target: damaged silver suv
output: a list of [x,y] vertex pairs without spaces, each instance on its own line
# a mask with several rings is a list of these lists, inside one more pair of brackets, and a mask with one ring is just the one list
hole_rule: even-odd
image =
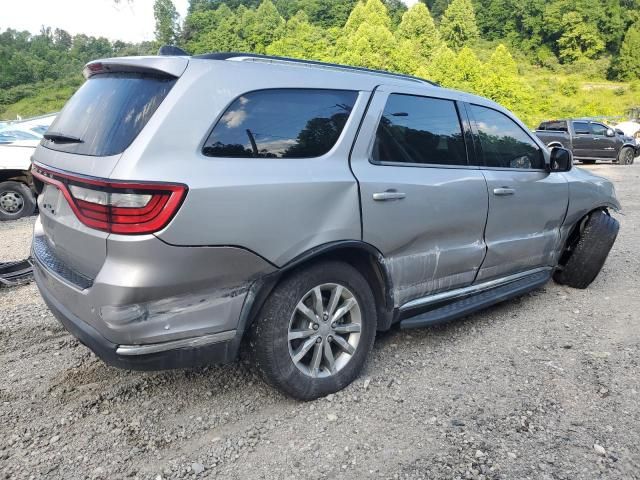
[[309,400],[342,389],[360,374],[378,330],[427,326],[457,318],[540,286],[551,279],[583,289],[597,276],[617,235],[618,224],[608,211],[620,209],[611,182],[572,167],[571,153],[559,148],[550,150],[508,111],[487,99],[446,89],[417,78],[329,64],[241,54],[207,54],[104,59],[87,64],[84,83],[52,125],[33,157],[40,215],[34,230],[33,254],[37,284],[46,303],[68,331],[110,365],[130,369],[168,369],[234,361],[242,344],[268,382],[294,397]]

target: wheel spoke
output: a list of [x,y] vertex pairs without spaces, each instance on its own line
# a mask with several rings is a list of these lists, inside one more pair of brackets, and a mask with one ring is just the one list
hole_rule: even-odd
[[353,333],[359,333],[361,330],[361,324],[349,323],[347,324],[339,324],[333,329],[336,333],[340,334]]
[[328,307],[327,312],[330,317],[334,314],[336,308],[341,298],[343,290],[343,286],[337,285],[333,290],[330,298]]
[[354,298],[348,298],[344,303],[336,312],[333,316],[332,318],[332,322],[338,320],[342,317],[348,312],[355,306],[358,304]]
[[335,361],[330,342],[326,341],[322,343],[324,343],[324,355],[327,362],[327,365],[329,369],[332,374],[336,372]]
[[321,363],[323,350],[323,346],[322,343],[316,343],[315,345],[313,354],[310,366],[311,374],[313,377],[317,377],[319,372],[319,368]]
[[314,304],[315,312],[318,317],[322,318],[324,311],[323,301],[321,292],[320,287],[315,287],[313,290]]
[[298,339],[308,338],[309,337],[315,333],[315,330],[311,329],[304,329],[300,330],[293,330],[289,331],[288,336],[288,340],[290,341]]
[[342,337],[338,336],[333,336],[333,340],[342,350],[350,355],[354,355],[352,354],[355,353],[355,347],[354,347],[350,344]]
[[294,363],[298,363],[306,354],[316,342],[316,337],[313,337],[306,340],[298,349],[295,353],[292,358]]
[[296,309],[306,317],[312,322],[316,322],[318,320],[314,312],[310,309],[301,301],[297,305]]

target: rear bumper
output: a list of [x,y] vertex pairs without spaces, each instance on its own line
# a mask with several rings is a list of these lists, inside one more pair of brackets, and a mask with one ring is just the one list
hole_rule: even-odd
[[90,278],[78,272],[56,255],[56,246],[51,244],[38,221],[35,226],[32,253],[36,283],[46,303],[65,328],[107,363],[121,368],[149,370],[188,367],[230,361],[235,357],[243,332],[241,318],[250,288],[257,280],[273,271],[274,267],[253,253],[238,247],[178,247],[169,245],[153,236],[140,236],[129,238],[113,235],[107,240],[108,252],[96,275]]
[[[205,345],[191,347],[171,348],[171,342],[152,345],[164,349],[158,352],[145,354],[125,355],[118,353],[120,346],[109,341],[94,328],[76,316],[55,299],[47,289],[42,287],[43,283],[41,267],[37,263],[34,272],[43,299],[56,318],[61,322],[65,329],[91,350],[107,364],[119,368],[135,370],[161,370],[196,367],[209,364],[226,363],[231,361],[235,358],[237,341],[231,340],[223,340]],[[236,331],[231,331],[233,339],[237,335]]]

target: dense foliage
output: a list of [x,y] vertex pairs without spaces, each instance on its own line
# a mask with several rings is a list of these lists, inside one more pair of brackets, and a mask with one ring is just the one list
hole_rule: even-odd
[[431,79],[447,87],[462,89],[492,98],[513,110],[531,125],[544,118],[571,115],[616,115],[640,100],[640,0],[424,0],[408,9],[398,0],[191,0],[186,18],[179,24],[172,0],[156,0],[154,9],[157,43],[132,45],[79,35],[72,37],[64,31],[45,29],[38,35],[8,30],[0,35],[0,117],[37,113],[58,107],[64,97],[79,84],[82,65],[91,58],[153,52],[159,44],[176,43],[193,54],[215,51],[243,51],[328,61],[402,72]]

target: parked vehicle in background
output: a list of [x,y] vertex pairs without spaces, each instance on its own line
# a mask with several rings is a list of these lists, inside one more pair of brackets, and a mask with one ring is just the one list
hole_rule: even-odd
[[55,117],[54,114],[21,121],[7,123],[0,130],[0,221],[17,219],[34,214],[36,207],[36,201],[31,172],[31,157],[44,134]]
[[625,136],[634,138],[639,146],[640,144],[640,122],[631,120],[629,121],[621,122],[616,125],[615,128],[623,132]]
[[618,224],[608,211],[620,209],[611,181],[572,167],[571,152],[562,148],[549,149],[505,108],[485,98],[446,89],[414,77],[321,63],[244,54],[214,54],[190,57],[185,55],[104,59],[86,65],[86,81],[66,105],[33,155],[40,213],[33,236],[34,276],[45,301],[64,327],[109,364],[128,369],[164,369],[233,361],[243,341],[267,381],[298,399],[313,399],[344,388],[360,374],[378,331],[426,326],[457,318],[544,285],[551,278],[573,287],[586,288],[598,274],[617,235]]
[[599,160],[604,161],[610,161],[623,165],[629,165],[634,162],[634,158],[640,154],[640,147],[633,138],[626,136],[623,131],[612,128],[603,123],[586,119],[566,119],[542,122],[535,133],[548,147],[563,147],[571,150],[575,159],[585,164],[592,164]]

